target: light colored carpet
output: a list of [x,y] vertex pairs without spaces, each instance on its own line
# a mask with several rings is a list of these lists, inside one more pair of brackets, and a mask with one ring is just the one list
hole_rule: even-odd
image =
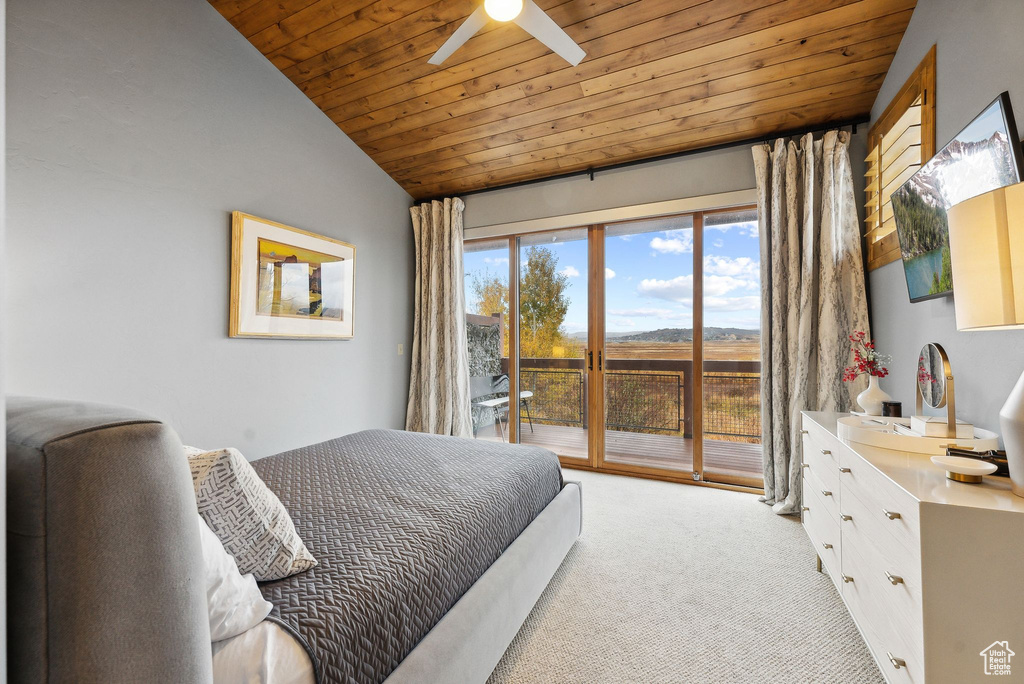
[[567,470],[564,477],[583,482],[584,531],[492,675],[488,683],[587,683],[752,682],[856,684],[882,683],[881,675],[829,578],[816,572],[812,546],[797,519],[776,516],[752,495],[692,486]]

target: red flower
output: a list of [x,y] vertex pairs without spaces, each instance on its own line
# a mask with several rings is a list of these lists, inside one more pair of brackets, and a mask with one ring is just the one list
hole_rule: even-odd
[[877,352],[874,340],[866,339],[867,334],[863,331],[854,331],[854,333],[848,336],[849,340],[855,344],[851,348],[853,356],[854,365],[844,369],[842,379],[845,383],[855,381],[860,375],[867,374],[877,377],[887,377],[889,370],[880,364],[884,360]]

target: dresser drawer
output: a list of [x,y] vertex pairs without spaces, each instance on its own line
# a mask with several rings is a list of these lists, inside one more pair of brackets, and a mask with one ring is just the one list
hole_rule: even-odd
[[837,587],[840,587],[841,563],[841,536],[840,529],[836,521],[827,511],[819,496],[810,491],[805,490],[803,499],[802,522],[815,551],[821,560],[825,570]]
[[818,471],[813,468],[808,468],[803,470],[803,488],[805,492],[809,491],[816,495],[820,501],[819,505],[823,506],[831,518],[838,524],[840,517],[840,502],[839,498],[840,494],[839,488],[826,485],[816,474]]
[[862,555],[878,562],[884,570],[904,579],[906,587],[920,598],[921,592],[921,556],[919,547],[910,548],[906,546],[886,528],[893,522],[864,502],[847,487],[841,501],[841,530],[844,537]]
[[[879,547],[874,544],[870,535],[863,532],[864,525],[857,522],[863,517],[854,512],[851,520],[844,520],[841,524],[844,558],[844,573],[854,576],[861,587],[866,586],[877,603],[882,607],[881,618],[887,622],[890,632],[899,635],[906,644],[921,646],[922,642],[923,626],[922,595],[920,583],[919,563],[915,564],[906,555],[891,557],[884,555]],[[876,633],[882,631],[875,625]],[[855,501],[855,497],[848,497]]]
[[810,471],[815,474],[824,486],[833,491],[838,492],[840,484],[838,461],[834,451],[825,447],[817,440],[813,438],[808,434],[804,434],[802,443],[803,467],[804,472]]
[[841,443],[831,434],[812,421],[805,419],[803,423],[803,453],[806,461],[808,454],[815,456],[820,456],[825,459],[824,463],[831,466],[838,471],[839,464],[839,451]]
[[842,471],[840,472],[841,494],[848,492],[859,499],[866,507],[868,515],[879,522],[882,528],[892,536],[899,545],[905,548],[915,550],[920,548],[919,517],[918,502],[892,481],[849,449],[844,447],[840,454]]
[[[887,583],[883,574],[880,582],[876,576],[878,570],[851,545],[844,545],[842,552],[843,573],[841,577],[843,598],[861,629],[883,673],[889,682],[924,682],[923,642],[920,630],[910,631],[903,625],[905,621],[894,615],[899,609],[892,601],[882,584]],[[904,660],[906,664],[897,668],[892,658]]]

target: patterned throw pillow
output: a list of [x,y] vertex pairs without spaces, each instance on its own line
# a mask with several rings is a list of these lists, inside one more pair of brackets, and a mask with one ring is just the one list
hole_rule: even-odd
[[278,498],[263,482],[240,452],[232,447],[193,455],[189,460],[199,513],[235,560],[241,574],[251,573],[260,581],[280,579],[314,567],[318,564],[299,537],[288,513]]

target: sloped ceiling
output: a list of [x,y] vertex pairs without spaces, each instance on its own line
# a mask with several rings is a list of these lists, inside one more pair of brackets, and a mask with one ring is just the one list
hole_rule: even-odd
[[416,198],[436,197],[716,145],[868,115],[917,0],[535,0],[588,54],[576,68],[569,65],[514,24],[491,23],[438,68],[426,61],[480,2],[475,0],[210,0],[211,4],[393,178]]

